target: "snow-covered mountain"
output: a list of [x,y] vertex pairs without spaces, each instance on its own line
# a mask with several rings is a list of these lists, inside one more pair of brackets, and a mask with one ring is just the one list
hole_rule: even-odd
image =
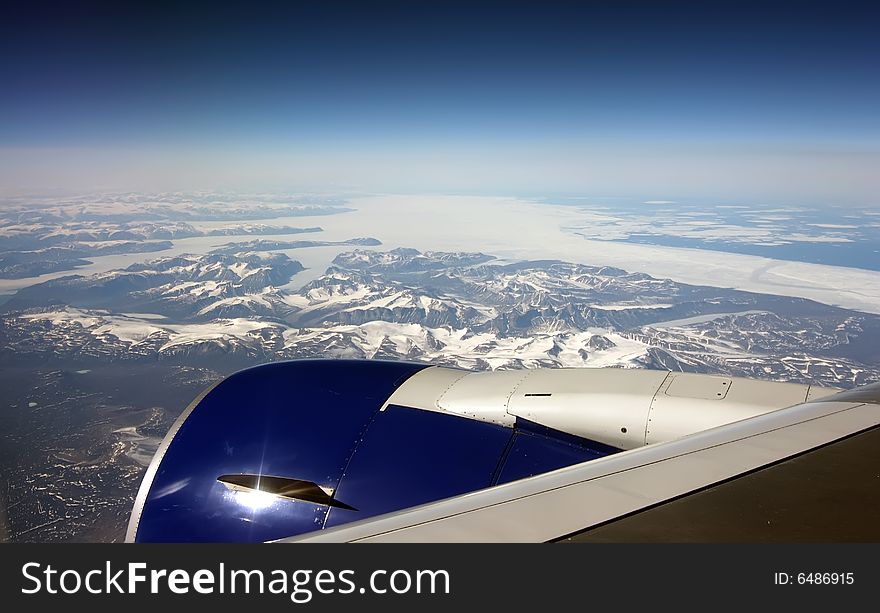
[[280,288],[303,267],[283,254],[258,251],[216,252],[205,255],[165,258],[92,277],[70,277],[27,289],[9,303],[0,331],[0,350],[4,359],[61,356],[131,361],[174,360],[186,363],[225,358],[255,361],[316,356],[421,360],[478,369],[587,366],[648,367],[847,386],[880,379],[875,345],[880,332],[880,317],[797,299],[686,285],[620,270],[552,261],[501,264],[481,253],[438,253],[401,249],[385,252],[357,250],[339,255],[325,274],[293,292]]
[[273,286],[286,284],[291,276],[304,269],[300,263],[281,253],[251,251],[234,253],[219,252],[202,255],[186,255],[156,259],[143,264],[134,264],[125,269],[110,271],[86,277],[77,275],[64,277],[28,287],[20,291],[5,305],[7,309],[58,303],[123,312],[132,311],[152,313],[181,320],[208,320],[220,316],[276,316],[288,310]]

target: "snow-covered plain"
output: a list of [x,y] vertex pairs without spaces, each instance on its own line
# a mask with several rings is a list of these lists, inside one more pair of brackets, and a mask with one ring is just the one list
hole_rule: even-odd
[[[386,248],[410,246],[423,250],[461,251],[475,249],[511,260],[558,259],[597,266],[608,265],[680,282],[807,298],[832,305],[880,314],[880,271],[781,260],[711,250],[611,242],[598,234],[590,237],[583,228],[591,214],[574,207],[531,202],[519,199],[463,196],[410,196],[386,195],[353,199],[349,205],[357,211],[321,220],[325,230],[349,234],[368,234],[381,240]],[[578,226],[584,237],[566,229]]]

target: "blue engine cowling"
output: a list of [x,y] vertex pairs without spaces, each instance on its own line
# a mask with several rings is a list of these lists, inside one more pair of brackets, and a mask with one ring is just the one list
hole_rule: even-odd
[[186,409],[163,441],[144,479],[129,524],[128,540],[139,542],[262,542],[322,529],[495,485],[613,453],[616,449],[520,421],[512,428],[451,415],[392,405],[384,411],[379,410],[396,388],[427,364],[363,360],[299,360],[259,366],[233,374],[203,394]]

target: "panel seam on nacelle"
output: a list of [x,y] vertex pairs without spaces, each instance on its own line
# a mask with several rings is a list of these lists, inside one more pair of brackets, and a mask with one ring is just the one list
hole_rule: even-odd
[[657,396],[664,387],[672,374],[672,371],[667,371],[666,375],[657,388],[651,398],[646,416],[643,445],[647,445],[650,425],[651,420],[654,409],[654,404]]
[[[407,381],[418,374],[439,367],[435,366],[428,366],[412,373],[401,375],[397,381],[394,389],[376,410],[372,414],[353,444],[340,474],[339,479],[336,484],[336,493],[340,489],[358,448],[363,441],[378,416],[387,409],[389,405],[389,401],[399,389],[406,385]],[[321,525],[321,529],[325,529],[326,523],[333,509],[329,508],[324,515]]]
[[509,410],[511,398],[522,384],[534,371],[533,369],[527,369],[524,375],[517,380],[509,394],[507,396],[504,403],[504,410],[506,414],[516,417],[515,415],[511,414]]
[[465,373],[463,375],[453,380],[434,401],[434,405],[438,410],[445,411],[441,403],[442,400],[455,385],[463,379],[470,374],[473,374],[472,371],[462,371]]
[[[340,489],[353,459],[356,453],[358,448],[365,438],[367,433],[377,417],[382,412],[380,408],[374,412],[357,438],[354,443],[344,465],[336,485],[336,493]],[[321,525],[321,529],[325,529],[326,523],[332,509],[328,508],[323,518]]]
[[519,434],[515,427],[513,428],[503,451],[499,459],[490,481],[490,487],[496,486],[504,468],[504,466],[513,447],[516,438]]

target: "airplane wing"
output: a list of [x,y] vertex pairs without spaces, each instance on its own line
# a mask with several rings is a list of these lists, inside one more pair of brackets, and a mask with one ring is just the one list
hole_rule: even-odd
[[234,374],[200,396],[186,409],[161,445],[138,493],[127,536],[128,541],[296,541],[493,542],[667,540],[822,540],[846,532],[855,540],[876,540],[878,432],[880,421],[880,384],[848,391],[699,374],[623,369],[547,369],[483,372],[395,362],[331,360],[303,360],[261,366]]

